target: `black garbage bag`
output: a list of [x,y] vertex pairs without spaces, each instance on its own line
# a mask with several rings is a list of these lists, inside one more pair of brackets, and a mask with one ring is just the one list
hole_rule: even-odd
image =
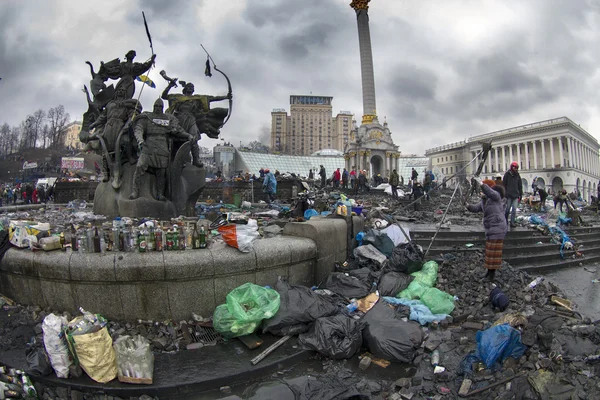
[[340,295],[349,299],[355,298],[357,299],[365,297],[370,293],[372,285],[356,277],[342,273],[332,272],[329,275],[325,283],[324,287]]
[[28,344],[26,351],[26,356],[27,366],[25,370],[28,374],[36,376],[45,376],[50,375],[53,371],[49,358],[44,348],[41,344],[35,342],[32,344]]
[[363,245],[370,244],[376,248],[382,253],[388,257],[391,256],[394,249],[394,243],[387,234],[379,230],[368,230],[363,238]]
[[370,286],[374,283],[377,283],[380,279],[381,275],[381,271],[375,271],[369,268],[364,267],[362,268],[346,271],[349,275],[357,278],[364,282],[368,283]]
[[331,297],[324,295],[317,294],[308,287],[291,285],[280,279],[275,285],[275,289],[280,295],[280,306],[278,311],[275,316],[262,322],[262,328],[263,332],[268,332],[278,336],[295,335],[308,331],[308,324],[319,318],[333,315],[339,312],[339,308]]
[[402,243],[394,248],[389,260],[388,266],[392,271],[403,272],[409,274],[421,270],[424,255],[420,249],[420,248],[413,244],[409,243]]
[[364,344],[373,355],[393,362],[412,363],[416,352],[422,344],[424,334],[419,324],[411,321],[407,322],[401,320],[397,309],[384,302],[379,302],[366,314],[362,321],[367,322],[363,333],[363,340]]
[[410,283],[414,278],[411,276],[401,272],[388,272],[382,276],[379,282],[378,287],[379,292],[381,296],[390,296],[394,297],[400,292],[407,288]]
[[356,320],[340,314],[329,317],[318,318],[311,327],[309,332],[299,335],[299,341],[304,347],[318,352],[334,359],[348,359],[358,352],[362,345],[362,331],[365,325],[363,321]]

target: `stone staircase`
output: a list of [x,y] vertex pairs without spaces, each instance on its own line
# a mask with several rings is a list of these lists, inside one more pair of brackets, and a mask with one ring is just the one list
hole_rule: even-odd
[[[532,273],[541,273],[557,269],[592,264],[600,262],[600,225],[590,227],[565,227],[564,229],[583,256],[577,256],[573,250],[564,250],[564,260],[560,255],[560,245],[550,241],[551,237],[530,228],[516,228],[507,234],[504,244],[503,259],[514,267]],[[440,230],[428,253],[428,258],[432,258],[448,252],[463,251],[468,252],[485,250],[485,237],[482,227],[480,231],[459,229]],[[418,225],[411,228],[411,235],[416,243],[422,246],[424,251],[428,248],[435,233],[435,229],[428,228],[420,229]],[[470,243],[474,246],[467,247]]]

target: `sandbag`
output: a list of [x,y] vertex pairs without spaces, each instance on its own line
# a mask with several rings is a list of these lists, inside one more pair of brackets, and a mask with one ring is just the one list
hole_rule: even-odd
[[338,313],[338,308],[329,296],[320,295],[316,293],[309,288],[304,286],[294,286],[285,282],[280,279],[275,285],[275,290],[280,294],[280,306],[275,316],[262,322],[262,328],[263,332],[280,336],[289,335],[294,335],[308,331],[308,323],[315,321],[317,318],[330,316]]
[[382,268],[387,262],[387,256],[381,252],[374,246],[370,244],[366,244],[358,247],[354,249],[353,253],[355,258],[357,258],[361,266],[362,265],[368,262],[369,266],[374,265],[377,270]]
[[382,276],[379,282],[378,287],[379,292],[381,296],[395,296],[402,291],[407,288],[413,279],[413,277],[404,273],[400,272],[388,272]]
[[395,308],[384,302],[379,302],[366,314],[363,320],[366,324],[363,334],[363,341],[365,345],[373,355],[393,362],[412,363],[416,352],[420,347],[423,341],[423,332],[420,326],[414,322],[406,322],[401,320]]
[[308,333],[301,334],[298,341],[306,348],[317,351],[322,354],[334,359],[348,359],[358,352],[362,345],[362,331],[365,325],[364,321],[358,321],[341,314],[333,316],[318,318],[311,327]]
[[324,287],[342,296],[350,299],[355,298],[362,298],[368,295],[371,290],[371,285],[355,277],[347,275],[343,273],[334,272],[330,273],[325,283]]
[[58,316],[52,313],[45,317],[42,324],[44,346],[49,357],[52,366],[58,378],[69,378],[69,368],[73,363],[68,347],[65,335],[63,333],[63,328],[67,323],[67,319],[62,316]]
[[403,243],[395,247],[390,257],[388,265],[392,271],[403,272],[409,274],[420,270],[424,256],[422,250],[417,246],[411,243]]
[[422,267],[420,271],[415,272],[411,274],[415,279],[415,280],[420,282],[427,286],[434,287],[437,280],[438,270],[438,264],[434,261],[427,261]]
[[397,294],[397,297],[411,300],[414,299],[420,299],[425,292],[429,287],[418,281],[413,280],[406,289]]
[[422,295],[420,299],[430,310],[434,314],[451,314],[455,307],[454,302],[453,296],[436,288],[428,288]]
[[106,327],[102,327],[99,331],[87,334],[77,335],[70,336],[74,343],[74,349],[80,365],[90,378],[99,383],[106,383],[116,378],[117,372],[116,357],[111,337]]
[[232,290],[226,297],[226,304],[220,305],[216,308],[213,317],[213,327],[226,338],[231,338],[252,333],[257,329],[263,319],[271,318],[276,314],[279,309],[280,303],[280,294],[274,290],[263,287],[250,283],[246,283]]
[[363,245],[369,244],[373,245],[373,246],[387,257],[390,257],[393,251],[394,247],[394,243],[387,234],[379,230],[369,230],[363,238]]

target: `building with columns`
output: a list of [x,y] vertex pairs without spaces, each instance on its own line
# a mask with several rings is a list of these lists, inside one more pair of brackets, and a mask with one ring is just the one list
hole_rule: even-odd
[[350,5],[356,13],[360,52],[363,108],[362,124],[356,127],[356,121],[352,121],[352,129],[349,141],[344,148],[344,157],[346,161],[346,168],[349,170],[354,167],[361,170],[366,170],[369,177],[379,174],[383,177],[389,177],[393,169],[398,169],[400,153],[397,146],[393,142],[388,124],[384,121],[383,125],[379,122],[376,110],[376,103],[373,62],[369,24],[368,7],[369,0],[353,0]]
[[579,190],[586,201],[590,201],[591,195],[595,195],[600,173],[599,145],[597,140],[586,131],[567,117],[561,117],[470,137],[468,140],[426,150],[432,167],[438,166],[447,176],[458,172],[472,160],[477,158],[476,162],[470,163],[458,176],[459,180],[473,175],[480,162],[482,143],[492,140],[492,148],[482,171],[482,177],[491,178],[498,173],[502,175],[508,170],[512,161],[518,162],[525,192],[530,191],[532,180],[536,178],[553,193],[562,188],[570,192]]

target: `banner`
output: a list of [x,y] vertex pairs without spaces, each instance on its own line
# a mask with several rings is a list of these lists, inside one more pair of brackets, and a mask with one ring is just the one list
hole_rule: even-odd
[[62,157],[61,160],[61,169],[78,170],[82,170],[84,167],[84,158],[68,157]]
[[30,169],[37,168],[38,166],[37,162],[29,162],[25,161],[22,168],[25,169]]

